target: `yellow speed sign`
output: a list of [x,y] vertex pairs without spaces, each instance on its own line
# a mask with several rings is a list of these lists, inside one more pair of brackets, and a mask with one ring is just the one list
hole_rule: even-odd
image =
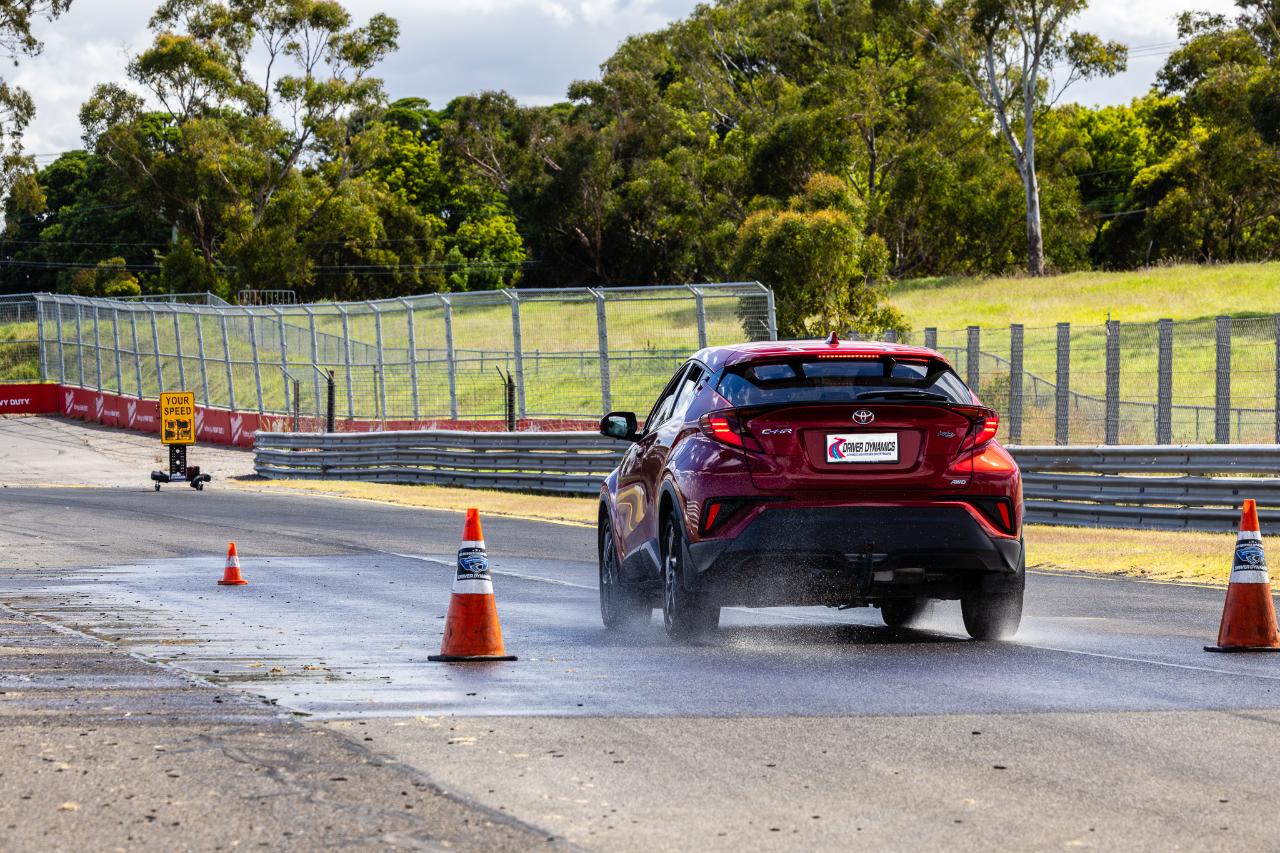
[[195,392],[162,392],[159,397],[159,408],[161,424],[161,437],[163,445],[191,445],[196,443],[195,403]]

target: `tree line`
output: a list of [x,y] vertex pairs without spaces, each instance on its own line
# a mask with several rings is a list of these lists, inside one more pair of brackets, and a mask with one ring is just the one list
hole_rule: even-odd
[[[1186,11],[1179,18],[1179,39],[1146,94],[1127,105],[1089,108],[1061,100],[1072,81],[1125,68],[1125,47],[1069,28],[1085,0],[719,0],[656,32],[630,37],[603,65],[597,79],[572,83],[561,104],[526,107],[502,91],[463,95],[436,109],[420,97],[389,100],[376,69],[400,39],[396,21],[382,14],[360,23],[333,0],[164,0],[151,19],[152,42],[128,63],[128,81],[102,81],[80,111],[84,146],[37,170],[15,145],[30,110],[0,128],[6,142],[5,227],[0,239],[0,290],[100,294],[291,289],[304,299],[365,298],[498,287],[604,286],[757,279],[775,287],[784,334],[818,334],[836,326],[874,332],[903,325],[883,299],[884,284],[896,278],[1135,267],[1174,261],[1268,260],[1280,245],[1280,10],[1269,0],[1238,0],[1233,16]],[[5,1],[53,17],[68,2]],[[39,47],[0,37],[14,58]]]

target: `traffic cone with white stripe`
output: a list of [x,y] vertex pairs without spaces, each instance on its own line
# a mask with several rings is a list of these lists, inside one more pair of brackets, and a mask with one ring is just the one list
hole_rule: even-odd
[[1246,500],[1244,504],[1224,610],[1217,645],[1204,647],[1206,651],[1221,652],[1280,651],[1280,637],[1277,630],[1277,620],[1259,528],[1255,500]]
[[457,556],[457,571],[453,585],[440,654],[428,656],[431,661],[450,662],[515,661],[517,656],[506,655],[478,511],[472,508],[467,510],[462,543]]
[[249,582],[242,577],[238,557],[236,546],[234,542],[229,543],[223,579],[217,582],[220,585],[226,585],[230,586],[241,585],[245,585]]

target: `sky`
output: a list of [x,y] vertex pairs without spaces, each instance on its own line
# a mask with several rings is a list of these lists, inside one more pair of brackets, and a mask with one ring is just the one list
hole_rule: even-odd
[[[628,35],[655,30],[693,10],[695,0],[347,0],[346,6],[361,23],[376,11],[393,15],[401,26],[400,49],[379,70],[391,97],[424,96],[439,107],[457,95],[490,89],[505,89],[523,103],[543,104],[562,99],[571,81],[595,77],[599,66]],[[40,23],[36,32],[46,44],[42,56],[26,60],[4,77],[32,92],[38,114],[25,136],[26,149],[44,165],[58,153],[81,146],[77,112],[96,83],[124,79],[128,57],[151,42],[146,22],[159,0],[74,0],[72,10],[54,23]],[[1126,73],[1109,79],[1076,83],[1065,99],[1091,105],[1123,103],[1147,90],[1176,38],[1175,15],[1184,8],[1231,12],[1232,0],[1096,0],[1073,26],[1138,48]]]

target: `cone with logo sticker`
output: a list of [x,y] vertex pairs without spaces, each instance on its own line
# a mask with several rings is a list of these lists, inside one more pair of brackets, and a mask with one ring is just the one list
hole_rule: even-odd
[[440,655],[430,655],[428,660],[442,662],[514,661],[516,656],[506,655],[478,511],[472,507],[467,512],[462,541],[458,552],[457,569],[448,610]]
[[1233,563],[1217,645],[1204,647],[1206,651],[1221,652],[1280,651],[1280,638],[1267,567],[1260,534],[1255,501],[1246,499],[1243,507]]
[[234,542],[230,542],[228,548],[223,580],[218,581],[219,585],[235,586],[248,584],[241,574],[236,546]]

